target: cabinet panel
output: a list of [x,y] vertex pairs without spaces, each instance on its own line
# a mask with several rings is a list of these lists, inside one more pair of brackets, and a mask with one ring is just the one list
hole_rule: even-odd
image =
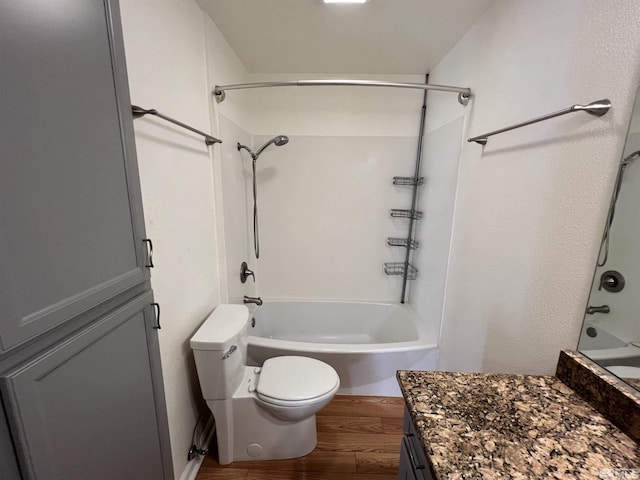
[[414,470],[409,457],[408,450],[405,439],[403,439],[401,446],[399,465],[398,474],[398,480],[417,480]]
[[123,49],[116,2],[97,0],[67,0],[60,2],[45,0],[22,0],[18,2],[0,2],[0,86],[0,113],[3,127],[0,131],[0,251],[0,350],[7,350],[55,326],[148,278],[142,239],[144,232]]
[[5,381],[5,388],[10,399],[12,426],[19,439],[19,455],[29,478],[40,480],[110,480],[118,479],[155,480],[166,478],[163,472],[171,472],[170,461],[166,457],[166,422],[162,386],[155,362],[150,359],[157,354],[153,314],[149,304],[152,298],[149,292],[99,321],[62,344],[8,375]]
[[21,480],[17,462],[13,445],[5,415],[2,398],[0,395],[0,475],[0,479],[5,480]]
[[418,434],[407,410],[405,408],[403,427],[404,435],[401,448],[399,471],[398,480],[433,480],[426,456],[419,439]]

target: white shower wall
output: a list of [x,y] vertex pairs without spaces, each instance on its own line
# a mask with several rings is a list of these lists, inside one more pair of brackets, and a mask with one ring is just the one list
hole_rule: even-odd
[[[408,209],[411,202],[411,188],[394,186],[391,179],[395,176],[412,176],[414,172],[422,97],[422,91],[352,87],[290,87],[248,91],[253,114],[248,118],[247,129],[255,134],[254,144],[258,147],[279,133],[290,137],[290,143],[281,147],[268,147],[258,161],[259,222],[261,257],[257,263],[257,294],[270,298],[350,299],[359,300],[399,301],[402,285],[401,278],[386,276],[383,271],[383,262],[404,261],[404,249],[386,245],[387,237],[406,237],[409,220],[391,218],[388,211],[393,208]],[[289,79],[342,78],[338,75],[329,76],[293,74],[289,75],[249,75],[249,81],[256,82]],[[349,75],[353,78],[424,83],[424,76]],[[230,91],[227,102],[235,94]]]
[[250,182],[251,168],[249,161],[243,161],[236,147],[237,142],[246,145],[251,145],[252,137],[243,129],[221,114],[218,117],[220,137],[228,140],[220,146],[220,173],[222,197],[221,202],[222,217],[224,224],[225,260],[227,267],[227,282],[228,302],[233,303],[242,303],[243,295],[254,296],[256,291],[255,282],[250,278],[243,285],[240,280],[241,262],[247,262],[249,269],[256,270],[256,263],[248,232],[252,230],[252,221],[248,207],[248,199],[251,192],[251,186]]
[[216,234],[219,241],[218,258],[220,273],[225,287],[223,291],[223,302],[241,303],[244,295],[254,296],[256,291],[255,284],[250,278],[244,285],[240,281],[240,266],[243,261],[247,262],[250,269],[255,270],[256,266],[249,240],[250,224],[248,213],[248,198],[250,186],[248,182],[250,167],[248,163],[242,161],[236,147],[237,142],[247,145],[252,145],[252,137],[245,127],[250,114],[245,95],[241,91],[233,100],[218,104],[213,98],[212,93],[214,85],[247,82],[247,71],[210,18],[204,14],[204,22],[207,74],[207,100],[211,107],[211,120],[219,137],[224,141],[213,149],[220,154],[213,156],[215,208],[217,216],[220,220]]
[[[412,172],[416,149],[416,139],[404,137],[351,137],[291,135],[287,146],[265,150],[258,162],[260,250],[258,291],[261,295],[271,298],[305,298],[398,301],[401,287],[400,277],[388,277],[383,272],[383,261],[403,261],[404,249],[386,246],[387,236],[406,236],[408,220],[390,218],[389,208],[408,208],[410,204],[410,188],[392,186],[393,175],[407,175]],[[259,136],[254,139],[258,146],[270,138]]]
[[[419,248],[412,252],[411,262],[418,270],[418,275],[415,281],[410,282],[408,289],[408,301],[422,320],[430,333],[431,338],[438,339],[440,332],[451,240],[461,146],[463,139],[464,117],[460,117],[430,132],[428,123],[424,140],[421,174],[425,179],[425,186],[419,190],[418,209],[424,213],[424,220],[417,223],[415,233],[416,240],[420,242]],[[455,100],[449,98],[452,109],[458,108],[461,113],[465,110],[455,104]]]

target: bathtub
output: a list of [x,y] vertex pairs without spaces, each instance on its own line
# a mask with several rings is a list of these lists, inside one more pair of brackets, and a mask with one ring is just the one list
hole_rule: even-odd
[[249,335],[248,355],[250,364],[259,366],[268,358],[285,355],[300,355],[315,358],[333,366],[339,374],[341,385],[338,394],[400,396],[400,391],[395,378],[396,371],[400,369],[435,370],[437,357],[437,344],[428,334],[416,314],[405,304],[323,301],[297,301],[268,301],[253,311]]
[[[624,347],[627,343],[613,333],[607,330],[607,328],[600,323],[586,319],[583,325],[579,341],[579,346],[580,350],[589,350],[612,349],[622,347]],[[593,337],[587,334],[588,329],[592,332]]]
[[[603,367],[620,366],[629,366],[640,367],[640,346],[635,342],[627,342],[614,333],[609,331],[603,322],[596,322],[588,320],[584,322],[579,344],[579,348],[582,353]],[[595,337],[591,337],[587,335],[587,329],[591,329],[592,334],[595,333]]]

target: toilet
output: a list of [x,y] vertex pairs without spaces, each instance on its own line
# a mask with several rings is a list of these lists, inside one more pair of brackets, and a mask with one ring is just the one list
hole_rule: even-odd
[[270,358],[260,367],[246,366],[249,311],[245,305],[221,304],[213,311],[191,339],[190,344],[194,354],[202,394],[214,416],[219,453],[219,463],[223,465],[242,460],[264,460],[293,458],[303,456],[311,452],[317,444],[315,413],[328,404],[338,390],[340,383],[336,371],[326,363],[311,358],[296,356],[285,356]]

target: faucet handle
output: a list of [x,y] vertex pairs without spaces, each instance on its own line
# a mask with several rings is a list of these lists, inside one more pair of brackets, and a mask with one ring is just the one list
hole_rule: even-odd
[[250,276],[254,279],[253,280],[255,284],[255,277],[254,272],[249,269],[247,264],[246,262],[242,262],[240,275],[241,283],[246,283],[248,277]]

